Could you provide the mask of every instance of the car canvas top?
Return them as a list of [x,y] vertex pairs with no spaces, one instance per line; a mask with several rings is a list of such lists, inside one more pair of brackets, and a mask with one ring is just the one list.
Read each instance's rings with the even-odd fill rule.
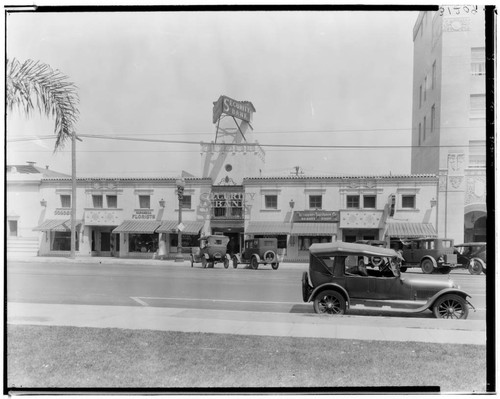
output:
[[346,256],[355,255],[371,256],[390,257],[395,257],[403,259],[401,254],[391,249],[362,244],[350,243],[340,241],[336,241],[331,243],[316,243],[311,245],[309,249],[310,253],[316,255]]

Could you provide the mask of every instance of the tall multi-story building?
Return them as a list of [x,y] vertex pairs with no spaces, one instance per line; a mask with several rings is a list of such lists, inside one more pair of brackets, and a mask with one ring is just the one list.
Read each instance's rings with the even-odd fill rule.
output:
[[413,30],[414,56],[411,174],[431,173],[439,176],[437,211],[438,215],[436,228],[439,236],[453,238],[457,241],[486,241],[486,146],[485,55],[485,15],[479,6],[444,7],[437,11],[420,12]]

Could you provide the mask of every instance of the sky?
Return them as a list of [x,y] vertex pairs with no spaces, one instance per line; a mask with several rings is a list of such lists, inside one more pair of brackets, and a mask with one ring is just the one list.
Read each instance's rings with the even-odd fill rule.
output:
[[[199,176],[201,172],[200,144],[147,143],[111,139],[116,136],[135,138],[210,142],[214,140],[216,128],[212,121],[212,104],[223,94],[239,101],[251,101],[255,108],[252,139],[264,146],[266,161],[263,173],[267,175],[287,175],[298,165],[308,175],[360,174],[364,175],[410,173],[410,160],[413,54],[412,32],[418,11],[300,11],[156,12],[133,12],[9,13],[6,24],[8,58],[39,60],[62,72],[77,85],[80,101],[77,134],[104,135],[110,139],[83,138],[77,145],[77,175],[82,176],[125,176],[135,177],[155,175],[177,176],[182,169]],[[70,142],[54,154],[54,139],[13,142],[9,140],[25,137],[53,135],[54,121],[34,114],[28,119],[21,111],[15,110],[7,115],[7,164],[24,164],[27,160],[63,173],[71,173]],[[365,146],[361,149],[344,149],[266,147],[271,144]],[[402,145],[396,149],[367,148],[367,146]]]

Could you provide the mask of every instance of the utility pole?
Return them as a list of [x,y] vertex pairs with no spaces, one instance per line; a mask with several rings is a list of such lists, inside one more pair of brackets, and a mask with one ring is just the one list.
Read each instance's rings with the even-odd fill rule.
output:
[[75,258],[75,251],[76,247],[75,243],[76,235],[76,134],[73,130],[71,140],[71,147],[72,169],[72,184],[71,207],[71,235],[70,239],[71,241],[70,254],[70,258],[73,259]]

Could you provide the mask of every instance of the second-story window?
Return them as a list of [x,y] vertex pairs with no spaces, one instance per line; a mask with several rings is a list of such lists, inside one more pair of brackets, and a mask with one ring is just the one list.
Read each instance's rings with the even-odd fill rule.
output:
[[108,195],[106,196],[107,206],[109,208],[117,208],[117,196],[115,195]]
[[96,208],[103,208],[103,196],[101,195],[92,195],[93,207]]
[[310,195],[309,198],[309,208],[312,209],[322,209],[322,195]]
[[278,209],[278,196],[276,195],[265,195],[265,209]]
[[148,195],[139,195],[139,207],[142,209],[150,209],[150,196]]
[[183,195],[181,202],[182,209],[191,209],[191,195]]
[[402,195],[402,208],[407,209],[415,209],[416,205],[416,196],[414,195]]
[[376,208],[376,196],[374,195],[364,195],[363,198],[363,208],[368,208],[372,209]]
[[346,200],[346,207],[348,208],[355,209],[359,209],[360,205],[360,199],[359,195],[347,195]]
[[60,195],[61,205],[62,208],[71,208],[71,195]]

